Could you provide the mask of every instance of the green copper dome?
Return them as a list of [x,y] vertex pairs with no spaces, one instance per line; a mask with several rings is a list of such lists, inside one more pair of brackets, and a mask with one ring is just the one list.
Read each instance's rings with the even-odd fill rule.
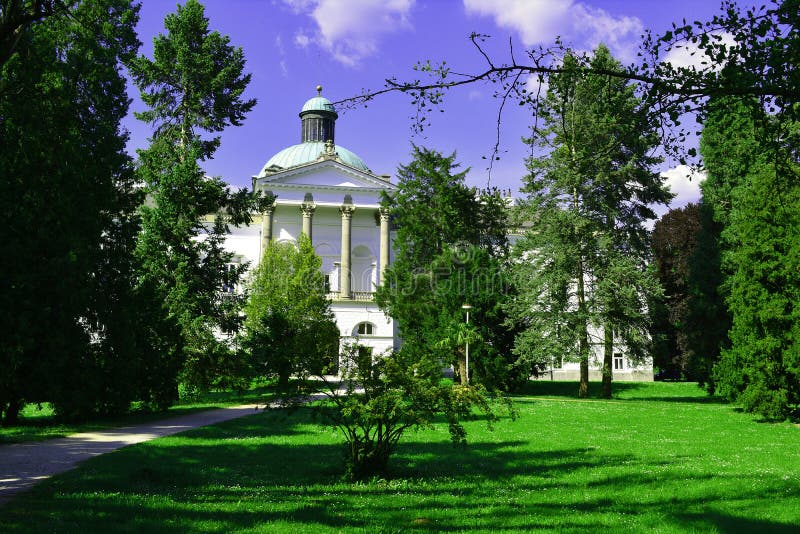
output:
[[[265,175],[268,171],[272,172],[287,169],[316,161],[325,150],[325,142],[305,142],[285,148],[269,159],[260,173],[261,176]],[[352,167],[365,172],[371,172],[362,159],[351,151],[339,145],[334,145],[334,150],[338,158],[344,163]]]
[[321,95],[322,87],[317,85],[318,95],[305,102],[300,113],[301,123],[301,143],[285,148],[269,159],[262,169],[259,176],[270,174],[319,160],[321,156],[330,160],[338,160],[347,165],[364,172],[371,172],[362,159],[349,150],[335,143],[335,122],[338,117],[334,106],[329,100]]
[[332,113],[336,115],[336,110],[331,101],[324,97],[320,96],[316,96],[306,101],[301,110],[301,115],[306,112],[313,111],[323,111]]

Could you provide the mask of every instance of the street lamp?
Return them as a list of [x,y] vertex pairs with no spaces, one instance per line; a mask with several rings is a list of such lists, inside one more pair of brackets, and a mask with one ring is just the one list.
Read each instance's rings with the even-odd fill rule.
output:
[[466,310],[466,322],[467,328],[465,341],[466,371],[466,383],[469,384],[469,333],[468,329],[469,325],[469,310],[472,309],[472,305],[467,304],[462,305],[462,309]]

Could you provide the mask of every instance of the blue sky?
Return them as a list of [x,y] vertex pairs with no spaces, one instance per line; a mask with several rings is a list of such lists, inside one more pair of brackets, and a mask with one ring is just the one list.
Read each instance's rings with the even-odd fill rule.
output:
[[[299,111],[305,100],[315,95],[315,85],[323,85],[323,95],[334,101],[359,94],[363,89],[379,89],[390,76],[406,79],[417,77],[412,68],[419,60],[446,61],[454,71],[473,72],[486,66],[467,38],[472,31],[492,35],[488,47],[502,54],[507,51],[510,38],[519,58],[526,47],[551,44],[557,34],[576,49],[589,49],[604,41],[622,62],[634,61],[641,34],[646,28],[661,34],[672,22],[706,20],[719,11],[719,0],[402,0],[208,0],[204,2],[211,27],[230,37],[232,43],[244,49],[248,71],[254,75],[247,95],[259,101],[242,126],[226,130],[215,158],[204,165],[207,173],[218,176],[235,186],[249,186],[251,178],[275,152],[300,141]],[[476,86],[450,92],[442,112],[431,117],[432,125],[421,135],[414,136],[411,129],[413,109],[407,96],[395,94],[377,98],[366,107],[340,112],[335,141],[358,154],[375,173],[394,175],[398,164],[409,162],[412,142],[448,153],[456,150],[461,166],[471,168],[467,181],[476,186],[491,185],[516,192],[525,173],[524,159],[529,150],[520,141],[533,118],[519,106],[507,106],[502,118],[501,157],[489,175],[485,158],[495,145],[498,104],[491,86]],[[175,10],[175,0],[143,0],[138,30],[143,54],[151,56],[153,37],[163,31],[163,16]],[[697,198],[697,178],[690,182],[683,173],[673,173],[670,183],[679,196],[675,205]],[[131,117],[125,123],[131,134],[130,151],[146,145],[150,128]],[[134,111],[142,109],[135,88],[130,88]],[[747,5],[762,3],[755,0],[740,3]]]

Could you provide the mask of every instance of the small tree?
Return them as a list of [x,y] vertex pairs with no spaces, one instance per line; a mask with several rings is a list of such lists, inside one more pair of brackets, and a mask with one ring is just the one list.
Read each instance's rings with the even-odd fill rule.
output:
[[[498,419],[484,389],[457,385],[441,379],[441,364],[434,357],[419,357],[419,351],[403,349],[378,356],[373,355],[370,348],[347,342],[342,353],[342,384],[329,383],[327,395],[334,405],[334,410],[324,412],[332,425],[339,429],[345,437],[344,459],[347,477],[353,481],[387,474],[389,460],[404,432],[410,428],[430,427],[438,416],[443,416],[448,422],[451,439],[454,444],[465,444],[466,432],[460,421],[471,414],[475,406],[484,414],[489,426]],[[514,413],[506,400],[507,407],[513,417]]]
[[320,259],[307,236],[301,235],[296,243],[273,243],[268,246],[249,286],[249,297],[246,307],[244,346],[249,355],[253,371],[257,376],[268,375],[277,376],[280,389],[287,390],[291,375],[306,376],[310,374],[320,374],[335,367],[339,336],[325,291]]

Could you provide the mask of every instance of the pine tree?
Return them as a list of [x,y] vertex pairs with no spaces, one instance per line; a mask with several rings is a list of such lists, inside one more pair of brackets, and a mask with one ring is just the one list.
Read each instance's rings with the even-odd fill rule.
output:
[[516,380],[517,371],[510,368],[507,358],[513,337],[510,327],[504,326],[506,317],[502,307],[509,290],[503,271],[507,250],[507,206],[497,191],[479,192],[464,183],[466,171],[458,172],[454,154],[447,156],[426,148],[414,147],[413,161],[398,170],[398,192],[387,201],[397,233],[394,242],[394,259],[386,274],[386,283],[377,290],[376,301],[395,320],[407,351],[436,354],[446,366],[454,359],[462,380],[466,383],[465,346],[461,344],[439,345],[442,339],[455,339],[455,333],[465,320],[463,305],[471,305],[470,320],[481,342],[471,346],[474,380],[491,387],[510,387]]
[[643,223],[656,217],[648,205],[667,202],[670,196],[652,167],[659,160],[651,154],[658,143],[655,125],[648,119],[630,85],[621,79],[590,73],[620,68],[605,47],[600,45],[587,65],[574,55],[564,56],[564,73],[550,77],[547,95],[539,109],[544,128],[534,133],[531,143],[547,152],[530,160],[525,190],[529,197],[521,204],[520,218],[533,226],[517,244],[514,280],[520,294],[509,306],[511,317],[527,326],[517,338],[514,349],[520,360],[543,366],[562,357],[580,362],[580,396],[588,395],[588,370],[591,345],[600,343],[604,346],[603,369],[604,396],[610,396],[614,343],[620,339],[633,359],[644,358],[648,341],[647,296],[660,291],[653,274],[646,269],[648,235]]
[[140,55],[132,64],[130,71],[149,109],[136,115],[154,127],[150,147],[140,152],[138,173],[151,202],[143,210],[143,230],[137,247],[144,269],[142,284],[151,287],[163,302],[165,319],[176,325],[179,335],[167,342],[182,355],[182,380],[195,387],[204,388],[230,373],[233,361],[230,347],[216,338],[223,325],[234,323],[242,300],[218,298],[223,285],[236,282],[246,266],[226,269],[232,255],[224,251],[222,244],[230,226],[248,222],[252,198],[247,191],[231,192],[219,178],[206,176],[199,163],[211,157],[221,142],[218,133],[228,126],[239,126],[255,102],[242,96],[251,76],[244,73],[245,60],[241,49],[231,46],[228,38],[210,30],[202,5],[195,0],[189,0],[165,19],[166,34],[154,38],[153,60]]

